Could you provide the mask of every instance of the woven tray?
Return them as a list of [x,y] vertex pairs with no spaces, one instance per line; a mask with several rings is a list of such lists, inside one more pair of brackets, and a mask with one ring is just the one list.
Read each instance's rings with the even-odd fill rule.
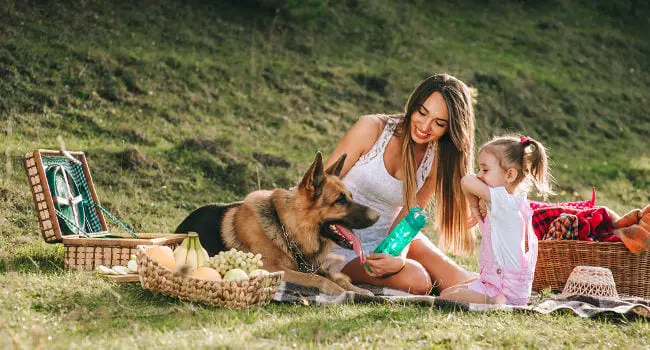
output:
[[253,277],[248,280],[230,281],[208,281],[185,276],[176,275],[170,270],[147,256],[146,251],[151,246],[138,246],[136,250],[138,261],[138,271],[142,287],[154,291],[188,301],[229,308],[238,308],[269,303],[280,285],[284,272],[275,272],[265,276],[259,276]]
[[633,254],[621,243],[573,241],[568,240],[560,241],[547,241],[541,240],[539,244],[539,252],[533,284],[533,289],[537,292],[550,287],[553,291],[562,291],[569,276],[576,266],[593,266],[609,268],[612,272],[617,290],[619,294],[646,299],[650,299],[650,252],[642,252],[638,254]]

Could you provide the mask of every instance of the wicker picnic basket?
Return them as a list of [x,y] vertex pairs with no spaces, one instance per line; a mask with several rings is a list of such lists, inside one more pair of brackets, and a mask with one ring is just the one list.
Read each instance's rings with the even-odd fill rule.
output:
[[280,285],[284,272],[276,272],[263,276],[252,277],[248,280],[228,281],[221,280],[217,281],[204,280],[187,276],[176,274],[149,257],[145,252],[152,246],[138,246],[136,252],[138,263],[138,272],[140,281],[143,288],[158,292],[184,300],[216,306],[222,306],[228,308],[239,308],[249,306],[266,304],[272,299]]
[[590,242],[570,240],[540,240],[538,257],[533,284],[533,289],[539,291],[549,288],[554,291],[562,291],[571,273],[576,266],[592,266],[608,268],[612,272],[618,293],[623,295],[650,299],[650,252],[642,252],[638,254],[631,253],[622,243],[604,242]]
[[[48,243],[64,243],[64,263],[66,267],[87,270],[91,270],[100,265],[111,266],[126,265],[138,245],[165,245],[173,248],[180,244],[186,236],[185,234],[157,233],[133,233],[137,238],[125,233],[117,233],[109,232],[94,186],[86,158],[83,152],[69,152],[67,158],[61,151],[38,150],[25,155],[25,166],[43,239]],[[48,178],[48,168],[57,167],[69,175],[70,179],[74,180],[76,193],[79,200],[75,202],[83,211],[83,231],[71,232],[70,228],[74,223],[66,225],[66,219],[62,219],[52,194],[53,188],[52,178]],[[69,157],[73,157],[78,162],[72,162]]]

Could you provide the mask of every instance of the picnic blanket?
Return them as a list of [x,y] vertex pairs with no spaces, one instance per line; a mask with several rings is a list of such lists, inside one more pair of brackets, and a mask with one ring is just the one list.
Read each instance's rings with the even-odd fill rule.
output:
[[365,304],[369,303],[425,306],[436,307],[446,310],[458,310],[474,312],[504,311],[523,312],[537,312],[545,314],[556,312],[571,312],[581,317],[588,318],[600,317],[633,319],[637,318],[650,319],[650,301],[630,298],[615,300],[601,299],[585,296],[573,296],[566,298],[553,297],[541,300],[537,297],[534,303],[527,306],[493,305],[461,303],[444,300],[434,296],[419,296],[392,289],[366,285],[358,285],[369,290],[376,295],[368,296],[348,291],[337,296],[322,294],[317,288],[309,287],[283,281],[274,297],[274,302],[309,305],[352,304]]

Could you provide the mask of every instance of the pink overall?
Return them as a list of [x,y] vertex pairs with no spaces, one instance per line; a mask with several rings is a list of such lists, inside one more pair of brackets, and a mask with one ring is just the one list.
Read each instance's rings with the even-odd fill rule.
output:
[[[469,285],[469,289],[491,297],[503,294],[509,305],[526,305],[531,294],[532,286],[538,251],[538,240],[532,228],[532,212],[526,198],[517,198],[518,202],[521,222],[524,226],[522,240],[527,236],[529,248],[527,252],[521,251],[519,258],[519,268],[499,266],[495,261],[492,242],[492,235],[489,214],[479,225],[482,235],[482,241],[480,247],[480,258],[479,263],[480,277]],[[521,242],[522,248],[525,242]]]

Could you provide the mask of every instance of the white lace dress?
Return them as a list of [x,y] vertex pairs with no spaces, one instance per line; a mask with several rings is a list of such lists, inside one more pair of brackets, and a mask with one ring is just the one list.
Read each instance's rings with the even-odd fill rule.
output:
[[[354,230],[355,234],[359,237],[366,253],[372,252],[386,236],[389,230],[402,208],[402,181],[395,178],[387,171],[384,162],[384,152],[401,118],[396,116],[392,116],[387,119],[386,124],[380,136],[369,152],[362,155],[348,172],[342,180],[352,194],[353,200],[377,211],[380,215],[379,219],[372,227]],[[337,261],[330,266],[334,271],[339,271],[348,263],[357,257],[354,251],[335,246],[330,254],[329,261]],[[432,167],[434,147],[430,142],[417,172],[416,182],[418,191],[423,185],[425,180],[429,175]],[[420,232],[415,239],[423,238]]]

